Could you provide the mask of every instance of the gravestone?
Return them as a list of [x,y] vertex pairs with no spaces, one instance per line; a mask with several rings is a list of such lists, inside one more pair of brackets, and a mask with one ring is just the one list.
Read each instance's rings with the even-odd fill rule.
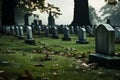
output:
[[21,27],[20,25],[19,30],[20,36],[17,38],[21,39],[25,39],[23,29],[22,25]]
[[53,28],[52,36],[51,37],[55,39],[58,39],[59,38],[58,35],[57,27],[53,27],[52,30]]
[[41,33],[41,26],[38,26],[38,34],[40,37]]
[[10,27],[8,26],[6,26],[6,34],[9,35],[10,35],[11,31],[10,33]]
[[78,41],[76,41],[76,43],[83,44],[88,44],[88,41],[86,39],[86,32],[85,28],[80,28],[79,31],[78,37]]
[[35,28],[34,23],[31,23],[32,32],[35,33]]
[[2,30],[2,26],[0,26],[0,33]]
[[26,32],[27,36],[27,40],[26,38],[25,43],[33,45],[35,45],[35,40],[33,38],[32,30],[31,26],[27,26],[27,34]]
[[36,18],[34,21],[34,27],[37,32],[38,26],[38,20]]
[[78,36],[79,32],[80,26],[76,26],[75,34],[76,33]]
[[70,33],[73,34],[74,34],[74,27],[72,26],[70,26]]
[[13,26],[10,27],[11,35],[15,35],[15,27]]
[[20,35],[19,28],[20,27],[16,26],[16,35],[14,36],[19,37]]
[[45,29],[45,36],[48,37],[49,35],[49,27],[46,26]]
[[93,26],[87,26],[87,28],[89,36],[94,36],[94,33]]
[[108,24],[101,24],[97,27],[96,31],[95,40],[96,41],[95,44],[95,54],[90,54],[89,57],[89,62],[92,63],[97,63],[101,66],[103,66],[107,68],[120,68],[120,57],[115,56],[115,42],[114,35],[115,37],[114,33],[114,29]]
[[71,41],[69,28],[67,27],[65,27],[64,30],[64,37],[61,39],[64,41]]
[[119,27],[115,27],[115,43],[120,43],[120,28]]

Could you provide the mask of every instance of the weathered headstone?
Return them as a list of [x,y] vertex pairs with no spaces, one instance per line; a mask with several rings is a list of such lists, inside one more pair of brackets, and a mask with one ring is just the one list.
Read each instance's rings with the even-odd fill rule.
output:
[[49,35],[49,27],[46,26],[45,29],[45,36],[48,37]]
[[74,34],[74,27],[72,26],[70,26],[70,33],[73,34]]
[[15,27],[13,26],[10,27],[11,35],[15,35]]
[[64,38],[63,36],[62,40],[67,41],[71,41],[69,28],[67,27],[65,27],[64,30]]
[[88,44],[88,41],[86,39],[86,32],[85,28],[80,28],[79,30],[78,41],[75,42],[77,43],[84,44]]
[[96,41],[95,46],[95,51],[96,53],[94,54],[90,54],[89,57],[89,62],[92,63],[97,63],[101,66],[103,66],[109,68],[120,68],[120,57],[115,56],[115,44],[114,33],[114,29],[108,24],[101,24],[97,27],[96,31],[95,40]]
[[75,34],[76,33],[78,36],[79,32],[80,26],[76,26]]
[[8,26],[6,26],[6,34],[9,35],[10,35],[11,31],[10,33],[10,27]]
[[87,26],[87,28],[89,36],[94,36],[94,33],[93,26]]
[[32,32],[35,33],[35,28],[34,23],[31,23]]
[[52,30],[53,28],[52,37],[52,38],[57,39],[59,38],[58,35],[57,27],[53,27]]
[[16,26],[16,37],[19,37],[20,35],[19,28],[20,27]]
[[35,45],[35,40],[33,38],[32,30],[31,26],[27,26],[27,34],[26,32],[27,36],[27,40],[26,38],[25,43],[33,45]]
[[115,27],[115,41],[116,43],[120,43],[120,28],[119,27]]
[[20,25],[19,30],[20,36],[17,38],[22,39],[26,38],[24,36],[23,27],[21,26]]
[[41,33],[41,26],[38,26],[38,34],[40,37]]

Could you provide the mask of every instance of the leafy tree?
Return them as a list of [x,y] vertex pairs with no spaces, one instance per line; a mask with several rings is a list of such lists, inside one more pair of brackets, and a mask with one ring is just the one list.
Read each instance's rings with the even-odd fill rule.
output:
[[105,2],[109,4],[110,5],[116,5],[118,1],[120,1],[120,0],[105,0]]
[[89,6],[89,15],[90,21],[92,25],[95,25],[99,22],[101,22],[101,18],[99,17],[98,16],[96,13],[95,7],[94,9],[92,6]]
[[110,19],[111,20],[111,24],[115,24],[120,25],[120,2],[119,2],[114,6],[110,5],[106,5],[101,8],[100,12],[102,12],[102,16],[105,18],[102,20],[106,21],[104,20]]
[[11,0],[13,1],[9,0],[2,0],[2,25],[14,25],[15,23],[15,19],[14,15],[15,13],[15,9],[16,7],[21,9],[21,11],[22,9],[24,13],[30,13],[35,10],[38,9],[41,11],[39,12],[47,12],[51,11],[54,15],[55,16],[57,16],[61,14],[60,11],[60,9],[59,8],[54,6],[53,4],[47,3],[45,5],[45,0]]

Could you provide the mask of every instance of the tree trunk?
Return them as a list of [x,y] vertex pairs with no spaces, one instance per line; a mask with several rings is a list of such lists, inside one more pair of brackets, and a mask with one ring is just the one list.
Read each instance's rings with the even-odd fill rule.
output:
[[90,25],[89,14],[88,1],[89,0],[74,0],[74,16],[73,20],[71,24],[73,26],[85,26]]
[[14,16],[15,12],[15,8],[16,4],[15,5],[15,0],[10,1],[12,0],[2,0],[2,24],[3,26],[8,25],[15,25],[15,14]]

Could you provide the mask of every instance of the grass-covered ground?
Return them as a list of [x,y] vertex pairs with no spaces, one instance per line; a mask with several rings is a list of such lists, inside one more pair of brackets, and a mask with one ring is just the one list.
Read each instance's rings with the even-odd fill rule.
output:
[[[86,67],[85,65],[81,65],[85,62],[85,64],[88,60],[88,55],[95,52],[94,50],[95,48],[95,42],[94,37],[88,37],[87,42],[88,40],[89,44],[76,44],[77,37],[78,36],[74,35],[71,36],[72,40],[70,41],[62,41],[61,39],[62,35],[58,35],[61,37],[58,39],[53,39],[49,37],[42,37],[34,36],[36,41],[36,45],[29,45],[24,43],[24,40],[20,40],[15,37],[11,36],[2,35],[1,37],[0,35],[0,71],[3,70],[6,72],[10,79],[11,80],[17,79],[16,78],[18,73],[19,74],[24,74],[24,70],[28,70],[33,76],[35,80],[40,80],[40,78],[43,80],[46,78],[47,78],[50,80],[120,80],[120,70],[106,69],[99,67],[97,69],[93,68]],[[120,45],[118,44],[116,44],[115,49],[118,54],[120,53]],[[1,62],[6,61],[10,63],[7,65],[6,65]],[[47,53],[49,57],[46,57]],[[39,79],[36,78],[40,77],[39,78]]]

